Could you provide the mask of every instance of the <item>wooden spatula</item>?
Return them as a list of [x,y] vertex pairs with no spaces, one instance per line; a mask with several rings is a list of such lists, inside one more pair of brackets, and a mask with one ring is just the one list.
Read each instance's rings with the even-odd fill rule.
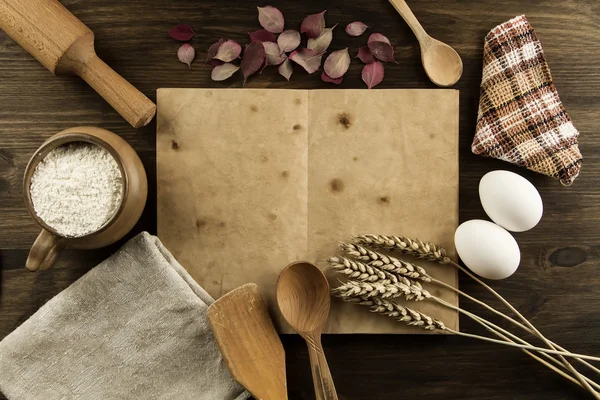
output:
[[220,298],[208,308],[207,315],[215,337],[231,375],[253,395],[257,400],[287,400],[285,357],[283,346],[270,318],[267,308],[259,292],[256,284],[251,283],[242,286],[228,293]]

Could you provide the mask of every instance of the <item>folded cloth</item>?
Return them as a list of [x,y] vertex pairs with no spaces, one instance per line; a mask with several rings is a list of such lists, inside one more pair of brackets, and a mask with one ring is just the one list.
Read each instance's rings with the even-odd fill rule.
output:
[[52,299],[0,343],[0,389],[9,400],[45,400],[62,399],[109,400],[113,399],[240,400],[248,398],[249,394],[231,378],[212,335],[206,316],[207,306],[214,301],[190,276],[154,236],[144,232],[132,239],[117,252]]
[[473,153],[500,159],[558,179],[565,185],[570,185],[580,172],[582,157],[578,147],[577,138],[579,134],[562,104],[554,85],[542,47],[526,17],[522,15],[502,24],[491,30],[485,39],[482,83],[476,132],[472,146]]

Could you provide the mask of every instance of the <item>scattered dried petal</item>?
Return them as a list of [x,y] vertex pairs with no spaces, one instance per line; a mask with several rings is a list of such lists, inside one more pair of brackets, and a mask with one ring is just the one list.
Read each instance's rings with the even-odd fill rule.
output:
[[260,30],[253,32],[249,32],[250,39],[253,41],[262,42],[271,41],[269,42],[274,42],[278,41],[274,34],[266,30]]
[[272,33],[279,33],[283,31],[284,25],[284,19],[283,15],[280,10],[274,7],[270,6],[264,7],[257,7],[258,11],[258,18],[261,25],[264,29]]
[[356,37],[361,35],[365,32],[368,27],[367,25],[359,21],[356,21],[351,23],[346,26],[345,31],[348,35]]
[[278,70],[279,74],[286,78],[289,81],[292,75],[293,71],[293,67],[291,62],[288,57],[278,68]]
[[302,23],[300,32],[307,34],[308,38],[318,38],[322,34],[325,27],[325,22],[324,15],[326,10],[320,13],[310,15],[305,18]]
[[385,62],[396,62],[394,55],[394,50],[392,46],[388,43],[379,41],[374,41],[368,43],[369,50],[374,57],[379,60]]
[[221,81],[225,80],[229,78],[236,72],[240,69],[240,67],[230,63],[225,63],[221,65],[214,67],[211,74],[211,79],[214,81]]
[[330,54],[325,61],[324,66],[324,71],[330,78],[335,79],[341,78],[347,71],[349,67],[350,63],[350,57],[347,48],[341,50],[335,51]]
[[220,45],[214,58],[221,61],[226,62],[230,62],[239,57],[242,50],[241,46],[236,42],[232,40],[228,40]]
[[380,33],[374,33],[370,35],[368,39],[368,43],[378,41],[387,43],[391,45],[391,43],[389,39],[387,37]]
[[213,64],[213,61],[219,61],[219,63],[223,63],[218,60],[214,60],[214,58],[220,46],[227,41],[226,39],[222,38],[221,39],[210,46],[207,52],[207,56],[206,63],[209,64]]
[[325,82],[332,83],[338,85],[342,82],[343,78],[344,77],[342,77],[335,79],[332,78],[327,75],[326,72],[323,72],[321,76],[321,79]]
[[188,41],[196,34],[189,25],[184,24],[180,24],[169,30],[168,34],[172,38],[179,41]]
[[267,63],[269,65],[278,65],[282,63],[287,57],[280,51],[280,47],[275,43],[271,42],[263,42],[263,44],[265,51]]
[[318,53],[310,49],[304,48],[295,51],[290,54],[289,59],[293,61],[301,66],[310,74],[316,72],[320,67],[323,54],[322,53]]
[[323,33],[317,38],[313,39],[308,39],[307,44],[307,48],[315,51],[318,53],[322,53],[326,51],[330,44],[332,40],[332,33],[333,29],[337,26],[337,24],[331,28],[324,29]]
[[366,83],[368,88],[370,89],[378,85],[383,80],[384,74],[384,67],[382,63],[378,61],[373,62],[364,66],[361,74],[362,80]]
[[179,60],[183,63],[187,64],[190,69],[191,67],[191,63],[193,60],[195,56],[195,51],[193,47],[187,43],[184,43],[178,50],[177,55]]
[[356,56],[356,58],[359,58],[363,63],[368,64],[372,63],[376,61],[369,49],[368,46],[362,46],[364,47],[360,47]]
[[266,57],[265,53],[265,49],[262,43],[258,42],[252,42],[246,46],[242,59],[241,63],[241,67],[244,77],[244,83],[249,76],[255,73],[262,68]]
[[277,43],[280,49],[281,53],[290,52],[296,49],[300,45],[301,37],[300,33],[295,30],[287,30],[282,32],[277,39]]

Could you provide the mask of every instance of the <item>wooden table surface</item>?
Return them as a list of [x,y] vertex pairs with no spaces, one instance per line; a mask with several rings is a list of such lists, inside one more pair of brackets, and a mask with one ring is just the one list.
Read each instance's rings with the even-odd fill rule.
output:
[[[545,205],[545,217],[533,231],[515,235],[522,249],[522,264],[514,277],[492,285],[552,339],[575,352],[600,355],[600,266],[600,212],[600,137],[597,132],[600,115],[600,46],[596,36],[600,22],[600,0],[537,1],[503,0],[414,0],[408,2],[429,33],[455,47],[464,60],[464,74],[457,87],[460,91],[460,219],[486,218],[477,195],[478,180],[488,171],[501,168],[517,171],[533,182],[540,191]],[[54,77],[0,30],[0,261],[2,276],[0,304],[0,339],[10,333],[48,300],[75,281],[124,242],[98,251],[65,251],[54,269],[36,274],[23,270],[28,250],[39,230],[27,213],[21,194],[21,179],[29,157],[46,138],[65,128],[81,125],[95,125],[117,132],[139,152],[150,177],[150,200],[139,223],[128,237],[143,230],[156,232],[155,121],[142,130],[134,130],[94,92],[76,77]],[[444,399],[577,399],[586,397],[579,389],[525,356],[522,352],[457,337],[404,336],[326,336],[323,342],[341,398],[349,400]],[[481,75],[483,38],[492,27],[518,14],[526,14],[542,42],[561,98],[580,132],[580,146],[585,159],[581,175],[569,189],[561,186],[557,181],[471,154],[470,147],[475,127]],[[208,46],[222,36],[246,43],[246,32],[259,29],[254,3],[242,1],[140,0],[64,0],[64,4],[96,33],[97,54],[153,100],[159,87],[241,87],[241,78],[219,83],[210,81],[210,68],[196,60],[191,70],[176,60],[177,44],[166,35],[169,28],[179,23],[189,23],[197,33],[192,42],[202,60]],[[406,25],[385,0],[310,0],[299,2],[276,0],[271,3],[283,11],[289,26],[297,28],[304,15],[327,9],[327,26],[338,23],[332,47],[357,49],[367,37],[349,38],[341,29],[352,20],[360,20],[389,36],[396,49],[398,65],[386,64],[386,77],[379,88],[433,88],[421,66],[417,42]],[[287,355],[290,400],[314,398],[305,344],[298,336],[283,337]],[[247,87],[296,88],[332,88],[321,82],[318,74],[308,75],[297,70],[288,84],[272,69],[249,80]],[[362,88],[359,62],[355,59],[340,88]],[[461,277],[462,290],[492,301],[477,285]],[[482,333],[473,323],[461,319],[462,330]],[[465,301],[464,308],[477,310]]]

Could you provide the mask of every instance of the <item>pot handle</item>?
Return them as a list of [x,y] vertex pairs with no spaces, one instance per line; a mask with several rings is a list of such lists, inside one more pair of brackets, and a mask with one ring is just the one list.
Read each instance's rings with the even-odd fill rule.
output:
[[57,237],[45,230],[42,230],[36,239],[30,250],[26,263],[26,268],[30,271],[34,271],[45,270],[51,267],[56,261],[60,253],[65,246],[62,239]]

